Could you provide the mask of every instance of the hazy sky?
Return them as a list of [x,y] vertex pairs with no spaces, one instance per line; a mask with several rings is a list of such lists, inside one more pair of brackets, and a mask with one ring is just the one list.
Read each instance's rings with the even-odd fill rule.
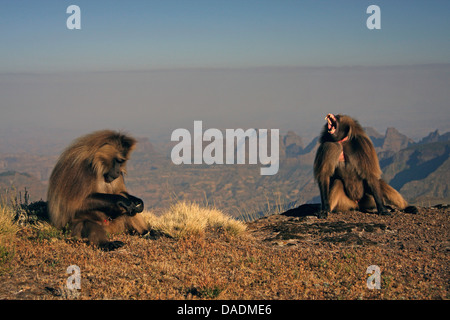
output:
[[[192,130],[193,120],[203,120],[206,127],[231,128],[243,127],[278,128],[282,131],[293,130],[309,139],[319,133],[325,114],[329,112],[344,112],[359,118],[363,125],[372,126],[383,132],[389,126],[394,126],[410,136],[418,138],[437,128],[443,131],[449,131],[450,77],[450,1],[365,1],[361,0],[329,1],[250,0],[228,1],[153,0],[139,1],[36,1],[2,0],[0,11],[0,135],[10,128],[25,127],[32,131],[36,128],[70,129],[81,132],[101,128],[115,128],[155,137],[181,127]],[[381,9],[381,30],[370,30],[366,27],[367,7],[376,3]],[[81,30],[68,30],[66,8],[73,3],[81,8]]]

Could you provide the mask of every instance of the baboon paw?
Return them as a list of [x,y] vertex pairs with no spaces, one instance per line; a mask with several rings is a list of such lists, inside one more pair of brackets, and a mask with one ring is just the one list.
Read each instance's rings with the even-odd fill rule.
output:
[[119,201],[118,204],[124,211],[125,214],[131,216],[133,216],[143,211],[144,206],[142,201],[133,202],[131,201]]
[[130,215],[134,215],[135,214],[134,209],[135,205],[129,200],[127,199],[123,199],[125,200],[118,201],[117,204],[120,208],[122,208],[124,214]]
[[410,206],[406,207],[404,210],[403,208],[403,212],[407,213],[416,214],[419,212],[417,208],[418,207],[413,206]]
[[125,243],[121,241],[109,241],[111,242],[106,242],[99,245],[99,248],[103,251],[112,251],[117,249],[125,245]]
[[328,211],[324,210],[322,210],[317,213],[317,217],[320,219],[326,219],[328,216]]
[[134,204],[134,212],[137,213],[141,213],[143,211],[144,207],[144,205],[142,201],[140,201]]

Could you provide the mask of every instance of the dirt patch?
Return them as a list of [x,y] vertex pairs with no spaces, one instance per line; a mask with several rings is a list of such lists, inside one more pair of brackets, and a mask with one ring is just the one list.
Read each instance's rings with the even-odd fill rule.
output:
[[266,237],[262,241],[271,242],[275,242],[279,245],[283,244],[278,240],[287,240],[290,245],[295,243],[310,242],[335,242],[353,244],[353,243],[362,244],[377,244],[377,241],[368,238],[368,233],[379,233],[392,232],[385,223],[348,223],[345,221],[322,221],[314,217],[306,218],[292,218],[280,216],[278,217],[271,217],[266,220],[260,221],[250,226],[250,230],[262,237]]

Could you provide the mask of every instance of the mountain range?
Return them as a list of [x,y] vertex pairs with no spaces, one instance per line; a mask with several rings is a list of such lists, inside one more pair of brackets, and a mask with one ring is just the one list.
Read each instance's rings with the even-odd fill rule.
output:
[[[280,137],[280,164],[278,174],[271,176],[260,176],[260,165],[174,165],[170,158],[170,152],[175,143],[154,144],[147,138],[138,138],[138,144],[128,164],[128,173],[126,180],[129,192],[143,198],[147,208],[157,212],[169,206],[176,200],[188,200],[215,206],[234,216],[251,216],[258,212],[265,212],[275,207],[286,208],[298,204],[319,202],[319,192],[312,173],[313,160],[318,146],[318,136],[307,144],[294,131],[289,131]],[[371,128],[365,128],[376,149],[383,173],[383,178],[399,191],[411,204],[426,205],[449,202],[450,132],[441,135],[437,130],[416,142],[392,128],[388,128],[384,135]],[[58,155],[44,155],[24,153],[0,153],[0,196],[4,199],[26,188],[31,201],[45,200],[47,181]]]

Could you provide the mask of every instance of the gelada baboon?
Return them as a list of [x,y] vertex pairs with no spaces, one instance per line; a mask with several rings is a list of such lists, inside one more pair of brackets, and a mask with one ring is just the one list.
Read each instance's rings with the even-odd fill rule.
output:
[[408,204],[398,192],[381,179],[382,174],[374,147],[370,139],[366,134],[360,124],[349,116],[328,114],[325,119],[327,121],[320,137],[320,145],[317,151],[314,163],[314,175],[319,186],[321,198],[321,210],[318,217],[324,218],[333,210],[342,211],[353,209],[365,210],[376,207],[379,215],[389,215],[385,205],[391,205],[404,210]]
[[142,200],[127,193],[124,181],[124,175],[126,171],[125,164],[137,141],[131,137],[115,131],[105,130],[95,132],[79,138],[72,143],[61,155],[50,177],[47,197],[49,214],[52,223],[58,228],[68,227],[72,232],[73,236],[88,239],[90,243],[97,245],[104,250],[112,250],[123,245],[120,241],[107,241],[107,233],[130,232],[144,233],[146,228],[142,215],[136,214],[143,211],[144,204]]

